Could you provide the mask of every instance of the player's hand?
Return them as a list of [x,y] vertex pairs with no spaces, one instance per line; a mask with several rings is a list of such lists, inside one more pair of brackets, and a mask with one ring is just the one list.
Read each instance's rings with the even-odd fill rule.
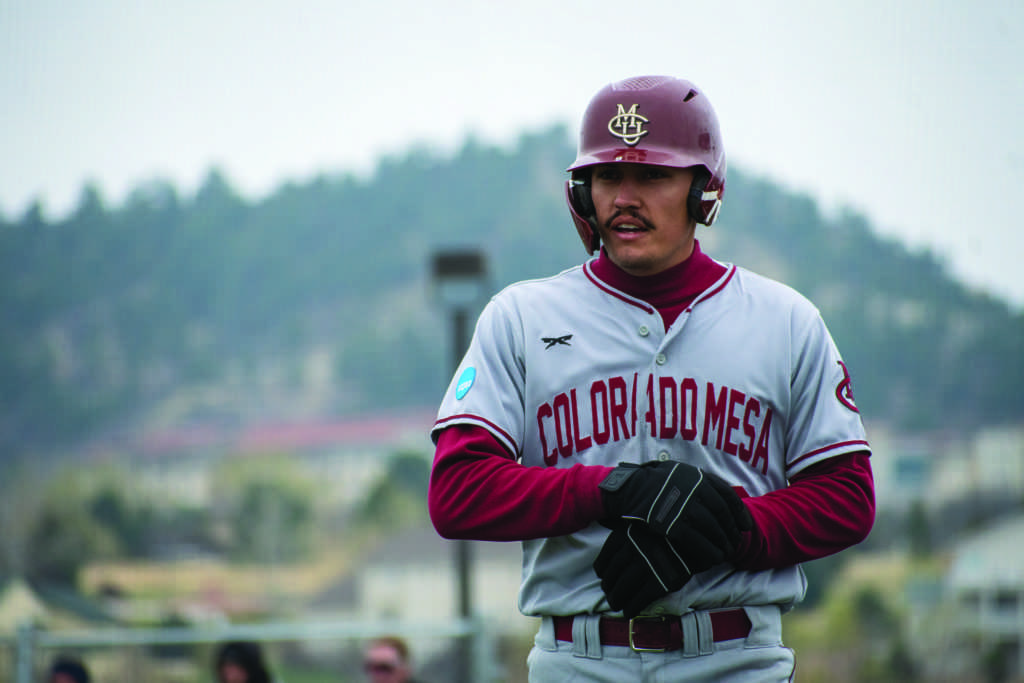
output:
[[602,522],[613,527],[632,521],[644,522],[655,532],[667,537],[684,556],[691,571],[697,573],[728,559],[735,553],[741,532],[753,529],[753,521],[745,505],[729,484],[719,477],[688,464],[676,461],[660,461],[641,464],[621,463],[599,485],[609,517]]
[[682,588],[692,575],[683,559],[664,536],[655,533],[640,523],[632,523],[613,530],[606,541],[593,565],[596,573],[601,579],[602,589],[610,606],[615,610],[621,610],[627,618],[632,618],[657,599]]

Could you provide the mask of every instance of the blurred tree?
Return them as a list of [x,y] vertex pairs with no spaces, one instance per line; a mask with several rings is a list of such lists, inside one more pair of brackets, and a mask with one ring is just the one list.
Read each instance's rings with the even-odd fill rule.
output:
[[923,501],[915,500],[908,509],[906,525],[910,552],[913,557],[920,558],[930,555],[933,550],[932,534],[927,509]]
[[118,551],[120,555],[131,558],[137,558],[145,556],[150,546],[150,538],[155,530],[153,506],[139,501],[128,501],[123,490],[124,477],[122,475],[118,486],[110,482],[100,487],[91,497],[87,508],[94,520],[109,531],[118,542]]
[[36,464],[26,461],[13,463],[6,467],[4,477],[0,478],[0,540],[0,576],[25,576],[30,571],[33,552],[31,543],[32,529],[45,503],[43,493],[44,475]]
[[286,564],[306,559],[312,550],[315,510],[315,483],[286,455],[264,455],[250,454],[233,458],[220,466],[214,475],[215,507],[213,514],[226,528],[226,546],[233,559],[268,564]]
[[90,515],[82,512],[88,509],[85,493],[74,475],[70,473],[56,478],[44,495],[44,500],[38,514],[33,520],[29,534],[30,553],[27,559],[25,574],[29,579],[76,587],[79,571],[93,561],[116,557],[118,546],[117,541],[113,534]]
[[370,490],[365,500],[359,509],[357,519],[363,523],[380,529],[394,530],[407,526],[421,524],[427,522],[427,496],[430,468],[430,458],[425,454],[408,451],[396,453],[389,458],[387,471]]
[[860,586],[853,594],[852,606],[856,617],[858,629],[862,634],[884,641],[891,640],[898,632],[900,625],[898,617],[885,601],[881,593],[875,588],[871,586]]
[[801,565],[806,576],[808,585],[804,600],[800,605],[800,609],[814,609],[820,605],[844,567],[846,555],[842,554],[833,554]]
[[990,645],[983,652],[981,657],[980,668],[984,676],[985,683],[1006,683],[1013,680],[1018,680],[1013,677],[1014,666],[1019,660],[1019,646],[1011,641],[1001,641]]

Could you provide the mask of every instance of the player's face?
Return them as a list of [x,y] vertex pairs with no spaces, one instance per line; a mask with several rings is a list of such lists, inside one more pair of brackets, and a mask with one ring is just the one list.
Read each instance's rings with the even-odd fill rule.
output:
[[696,224],[687,216],[687,197],[694,174],[693,170],[631,163],[614,163],[594,166],[592,174],[591,187],[600,237],[611,260],[628,273],[639,276],[656,274],[687,259],[692,251]]

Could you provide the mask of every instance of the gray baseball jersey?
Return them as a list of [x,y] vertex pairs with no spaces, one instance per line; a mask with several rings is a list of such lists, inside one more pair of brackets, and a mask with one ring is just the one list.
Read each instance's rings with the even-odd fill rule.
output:
[[[568,467],[576,464],[614,466],[623,461],[680,460],[713,472],[755,497],[785,487],[792,474],[838,454],[869,450],[864,429],[853,401],[845,365],[816,307],[791,288],[728,263],[725,274],[693,302],[666,332],[660,314],[650,305],[613,288],[595,277],[589,262],[548,278],[517,283],[496,294],[481,313],[469,348],[443,400],[435,430],[458,423],[478,425],[490,431],[528,467]],[[609,532],[597,523],[571,535],[523,541],[523,574],[518,606],[525,615],[562,615],[609,610],[592,564]],[[750,573],[725,564],[695,575],[682,589],[663,598],[647,611],[675,614],[724,606],[777,604],[786,609],[802,599],[807,584],[799,566]]]

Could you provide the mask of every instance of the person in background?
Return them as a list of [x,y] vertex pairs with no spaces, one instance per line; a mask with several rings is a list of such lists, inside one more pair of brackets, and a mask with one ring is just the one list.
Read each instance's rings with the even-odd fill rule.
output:
[[90,674],[84,663],[77,658],[68,656],[61,656],[54,661],[49,672],[47,683],[91,683],[91,678]]
[[412,671],[410,653],[408,645],[402,638],[395,636],[383,636],[370,641],[365,650],[363,668],[368,681],[375,683],[418,683],[412,676]]
[[266,664],[261,646],[257,643],[244,641],[231,641],[223,644],[218,648],[214,662],[214,672],[217,683],[271,683],[273,678]]

